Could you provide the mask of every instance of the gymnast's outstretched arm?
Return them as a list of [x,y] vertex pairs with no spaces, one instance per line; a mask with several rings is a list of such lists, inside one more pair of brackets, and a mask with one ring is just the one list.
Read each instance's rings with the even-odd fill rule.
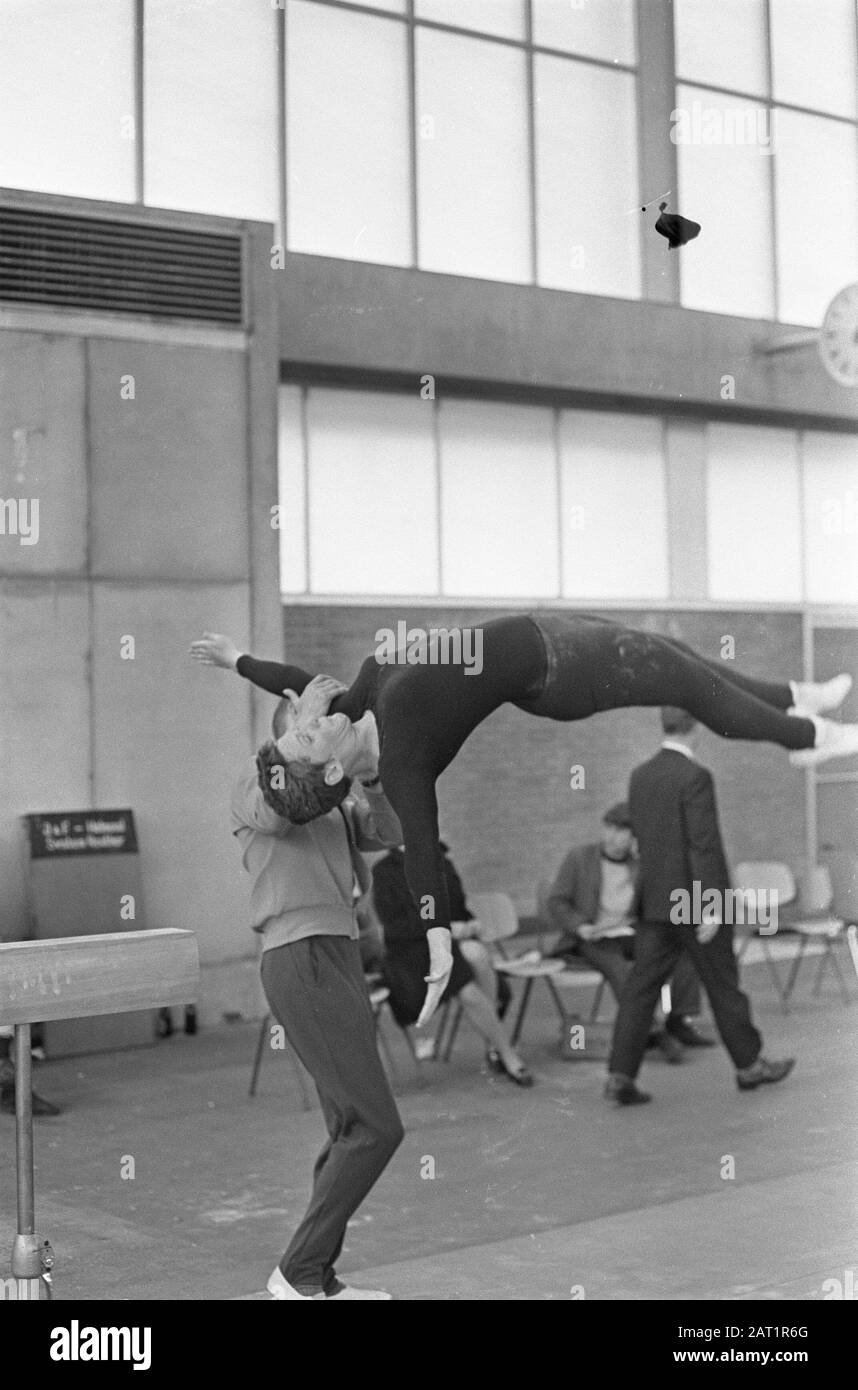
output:
[[277,662],[261,660],[240,651],[230,638],[222,634],[205,632],[201,638],[191,644],[190,653],[200,663],[234,670],[252,683],[274,695],[281,696],[289,689],[300,695],[313,677],[302,668]]

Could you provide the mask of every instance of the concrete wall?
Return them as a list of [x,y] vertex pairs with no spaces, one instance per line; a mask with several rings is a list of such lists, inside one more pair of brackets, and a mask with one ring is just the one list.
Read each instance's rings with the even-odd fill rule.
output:
[[[569,725],[537,719],[506,705],[477,729],[438,783],[441,826],[468,888],[474,891],[501,889],[511,893],[520,911],[533,911],[537,881],[552,876],[569,846],[597,837],[600,816],[611,803],[625,796],[630,769],[656,751],[661,735],[656,712],[649,710],[616,711]],[[715,775],[725,842],[731,859],[784,859],[800,870],[804,851],[805,808],[803,778],[788,766],[786,754],[771,745],[726,742],[706,733],[700,755]],[[373,634],[402,620],[418,626],[473,624],[495,614],[463,609],[355,608],[297,605],[284,607],[284,642],[287,659],[350,681],[375,644]],[[735,637],[736,669],[751,675],[791,678],[801,675],[801,623],[798,615],[704,611],[613,613],[604,615],[682,639],[711,659],[719,659],[722,635]],[[584,767],[586,787],[570,789],[570,765]]]
[[[357,372],[388,376],[412,387],[425,372],[435,375],[437,395],[461,392],[617,409],[624,406],[738,421],[742,420],[855,431],[858,427],[858,398],[826,376],[814,344],[768,357],[756,347],[809,331],[763,321],[684,309],[676,304],[609,298],[291,253],[275,281],[279,297],[280,354],[283,361],[324,379]],[[722,376],[735,377],[735,400],[722,400]]]
[[[270,297],[254,276],[272,232],[248,225],[248,331],[243,334],[183,334],[124,321],[106,328],[34,313],[31,329],[0,332],[0,498],[39,498],[39,542],[22,545],[20,535],[0,534],[0,939],[17,939],[29,930],[19,818],[24,812],[129,805],[137,817],[147,925],[185,927],[197,931],[204,968],[202,1020],[218,1021],[225,1009],[256,1010],[259,998],[253,961],[255,939],[246,926],[248,889],[229,830],[227,801],[234,772],[259,739],[259,703],[235,676],[194,666],[187,655],[188,643],[205,628],[231,633],[245,645],[279,642],[277,534],[270,527],[270,507],[276,500],[276,338]],[[134,377],[134,399],[122,399],[120,377]],[[121,643],[134,638],[134,660],[122,659]]]

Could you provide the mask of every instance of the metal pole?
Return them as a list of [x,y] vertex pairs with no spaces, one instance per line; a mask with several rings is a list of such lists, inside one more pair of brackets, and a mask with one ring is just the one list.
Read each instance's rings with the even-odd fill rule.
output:
[[34,1164],[33,1141],[31,1027],[28,1022],[15,1026],[15,1058],[17,1169],[18,1182],[17,1187],[18,1235],[33,1235],[35,1226],[34,1205]]
[[16,1024],[14,1043],[16,1110],[17,1197],[18,1229],[12,1251],[11,1272],[18,1282],[17,1299],[35,1301],[45,1296],[42,1291],[42,1264],[41,1253],[35,1232],[34,1197],[34,1172],[32,1090],[31,1028],[29,1023]]

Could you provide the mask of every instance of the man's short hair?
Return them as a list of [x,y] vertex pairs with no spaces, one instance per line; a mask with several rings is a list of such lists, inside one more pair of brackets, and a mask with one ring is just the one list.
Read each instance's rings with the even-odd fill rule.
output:
[[618,802],[606,811],[602,819],[604,824],[612,825],[618,828],[625,829],[632,829],[632,823],[627,802]]
[[[337,783],[329,786],[324,780],[324,766],[295,760],[287,762],[274,742],[269,741],[260,748],[257,757],[258,781],[264,800],[277,814],[295,824],[305,824],[330,812],[344,801],[351,787],[351,779],[345,776]],[[275,768],[281,769],[279,777],[273,780],[272,773]]]
[[661,708],[660,714],[663,731],[667,734],[689,734],[699,722],[684,710],[677,707],[666,706]]

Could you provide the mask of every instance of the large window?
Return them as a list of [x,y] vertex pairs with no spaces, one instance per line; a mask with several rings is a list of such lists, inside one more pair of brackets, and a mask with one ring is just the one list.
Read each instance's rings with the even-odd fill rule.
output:
[[800,601],[802,597],[801,518],[797,436],[791,431],[734,425],[709,425],[707,432],[707,548],[710,598],[728,601]]
[[670,136],[678,146],[680,211],[702,223],[704,229],[691,254],[681,260],[681,298],[688,307],[818,325],[828,302],[841,287],[858,276],[858,43],[855,0],[717,0],[675,0],[677,100]]
[[638,180],[634,76],[555,56],[537,55],[535,73],[539,281],[545,286],[582,292],[639,297],[641,289],[639,241],[640,225],[636,212]]
[[638,202],[635,0],[378,0],[57,0],[0,0],[0,184],[270,221],[278,225],[277,238],[293,251],[475,277],[631,297],[640,295],[640,220],[630,215]]
[[[280,510],[281,586],[285,595],[319,598],[416,598],[587,606],[662,603],[687,596],[671,589],[671,560],[687,567],[689,545],[697,545],[708,604],[854,604],[858,588],[858,458],[851,435],[743,425],[666,420],[650,416],[462,399],[428,400],[409,394],[283,385],[280,404]],[[676,503],[685,483],[676,458],[701,469],[700,505],[693,514]],[[683,515],[693,534],[671,535],[669,516]]]
[[307,0],[294,0],[287,13],[286,82],[287,107],[286,190],[288,245],[292,250],[371,261],[404,264],[410,260],[412,240],[409,186],[406,28],[401,23],[311,3]]
[[529,281],[533,272],[530,227],[525,55],[521,49],[421,27],[417,34],[417,205],[419,216],[419,261],[421,268],[510,281]]
[[0,4],[0,185],[84,197],[129,201],[135,197],[135,112],[134,67],[134,0],[4,0]]
[[144,135],[146,201],[151,204],[223,215],[276,221],[278,214],[278,166],[275,16],[270,6],[235,0],[200,5],[199,0],[146,0],[143,62],[145,78]]
[[[665,195],[671,207],[702,223],[702,235],[677,257],[680,301],[690,308],[818,326],[828,300],[858,275],[858,39],[855,0],[673,0],[675,107],[658,108],[652,93],[665,91],[665,57],[651,31],[637,32],[637,0],[0,0],[0,185],[266,220],[277,224],[277,240],[294,251],[600,295],[638,298],[643,288],[642,246],[654,251],[653,223],[637,210]],[[654,150],[669,139],[677,147],[674,188],[640,186]]]

